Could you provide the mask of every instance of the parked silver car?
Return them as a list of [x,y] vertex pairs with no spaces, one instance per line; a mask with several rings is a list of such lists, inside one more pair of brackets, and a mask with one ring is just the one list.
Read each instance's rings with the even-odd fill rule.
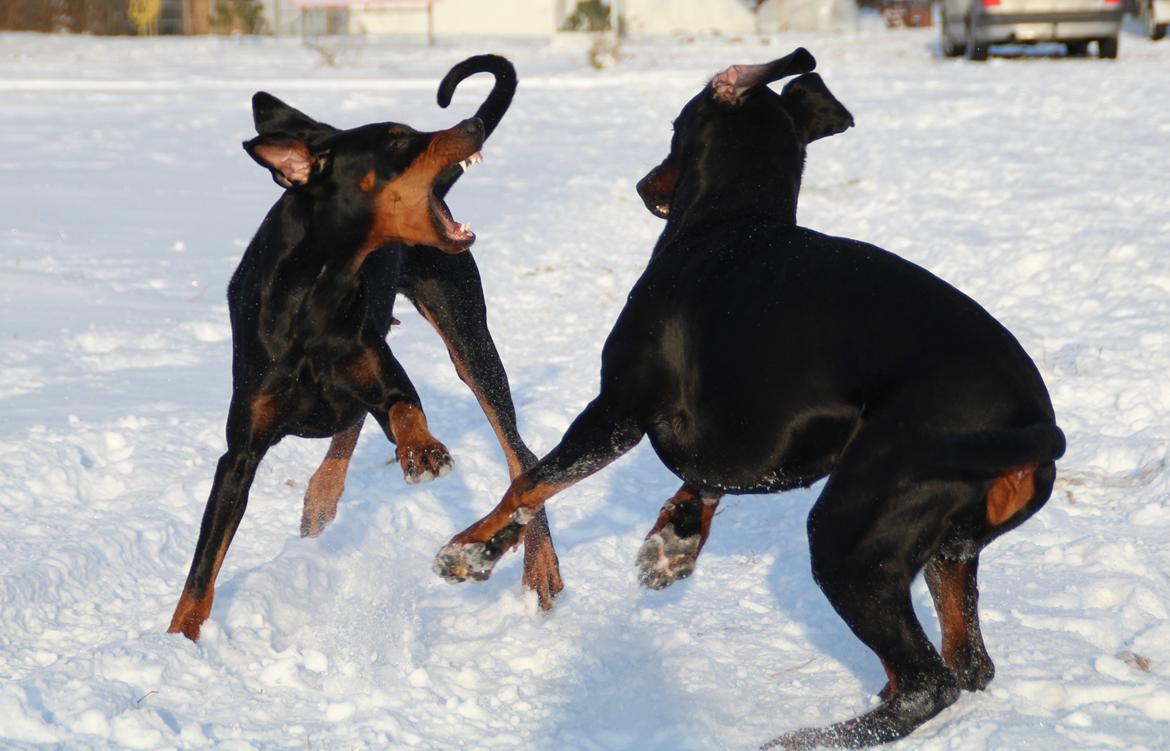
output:
[[1065,42],[1070,55],[1086,55],[1090,42],[1096,42],[1099,56],[1105,58],[1115,58],[1118,52],[1118,40],[1123,14],[1122,0],[941,0],[941,45],[943,53],[948,56],[965,55],[970,60],[986,60],[991,44],[1026,44],[1042,42]]
[[1170,0],[1136,0],[1134,9],[1145,25],[1149,38],[1153,40],[1159,40],[1165,37],[1170,20]]

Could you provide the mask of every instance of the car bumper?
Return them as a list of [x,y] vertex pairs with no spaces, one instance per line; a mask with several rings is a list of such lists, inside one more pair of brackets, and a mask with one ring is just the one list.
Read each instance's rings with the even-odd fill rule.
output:
[[1154,0],[1152,7],[1153,18],[1159,23],[1163,23],[1170,22],[1170,0]]
[[1123,13],[1119,8],[1115,10],[1058,14],[1006,14],[986,13],[976,16],[973,30],[976,41],[989,44],[1012,42],[1038,42],[1092,39],[1114,37],[1119,34]]

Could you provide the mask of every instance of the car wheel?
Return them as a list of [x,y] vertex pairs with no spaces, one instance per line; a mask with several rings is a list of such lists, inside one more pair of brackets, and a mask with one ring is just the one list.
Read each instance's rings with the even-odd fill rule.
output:
[[1085,56],[1088,52],[1088,41],[1084,40],[1079,40],[1075,41],[1070,41],[1066,42],[1067,55],[1074,57],[1080,57]]
[[966,26],[965,47],[965,56],[968,60],[975,61],[986,61],[988,58],[988,46],[984,43],[977,42],[971,22],[969,20]]
[[1156,41],[1162,39],[1166,36],[1168,24],[1157,24],[1151,20],[1149,27],[1149,38]]
[[1103,38],[1098,40],[1098,56],[1103,59],[1114,59],[1118,56],[1119,42],[1117,37]]

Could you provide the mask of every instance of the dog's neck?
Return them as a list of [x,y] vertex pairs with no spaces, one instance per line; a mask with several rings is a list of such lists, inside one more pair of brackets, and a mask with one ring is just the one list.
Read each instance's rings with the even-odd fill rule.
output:
[[371,248],[369,241],[369,216],[365,211],[349,212],[331,202],[320,200],[310,196],[286,194],[284,201],[289,201],[288,208],[282,215],[282,229],[289,228],[282,233],[290,243],[290,248],[307,267],[322,268],[322,273],[336,278],[338,282],[356,280],[366,259],[371,252],[390,243],[380,243]]
[[661,247],[680,231],[698,226],[716,226],[730,224],[765,222],[772,225],[796,225],[796,214],[800,185],[800,174],[790,175],[785,179],[772,172],[760,172],[746,175],[729,183],[699,169],[681,176],[673,197],[669,215],[660,242]]

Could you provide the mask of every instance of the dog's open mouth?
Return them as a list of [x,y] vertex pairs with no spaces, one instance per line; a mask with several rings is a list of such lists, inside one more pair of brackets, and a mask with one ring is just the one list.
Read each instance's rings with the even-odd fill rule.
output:
[[[435,194],[433,185],[429,203],[432,220],[439,235],[443,239],[456,251],[465,250],[474,243],[476,236],[468,224],[455,221],[448,207],[442,198]],[[450,185],[457,176],[483,161],[482,154],[478,150],[469,156],[445,168],[436,180],[434,185]]]

